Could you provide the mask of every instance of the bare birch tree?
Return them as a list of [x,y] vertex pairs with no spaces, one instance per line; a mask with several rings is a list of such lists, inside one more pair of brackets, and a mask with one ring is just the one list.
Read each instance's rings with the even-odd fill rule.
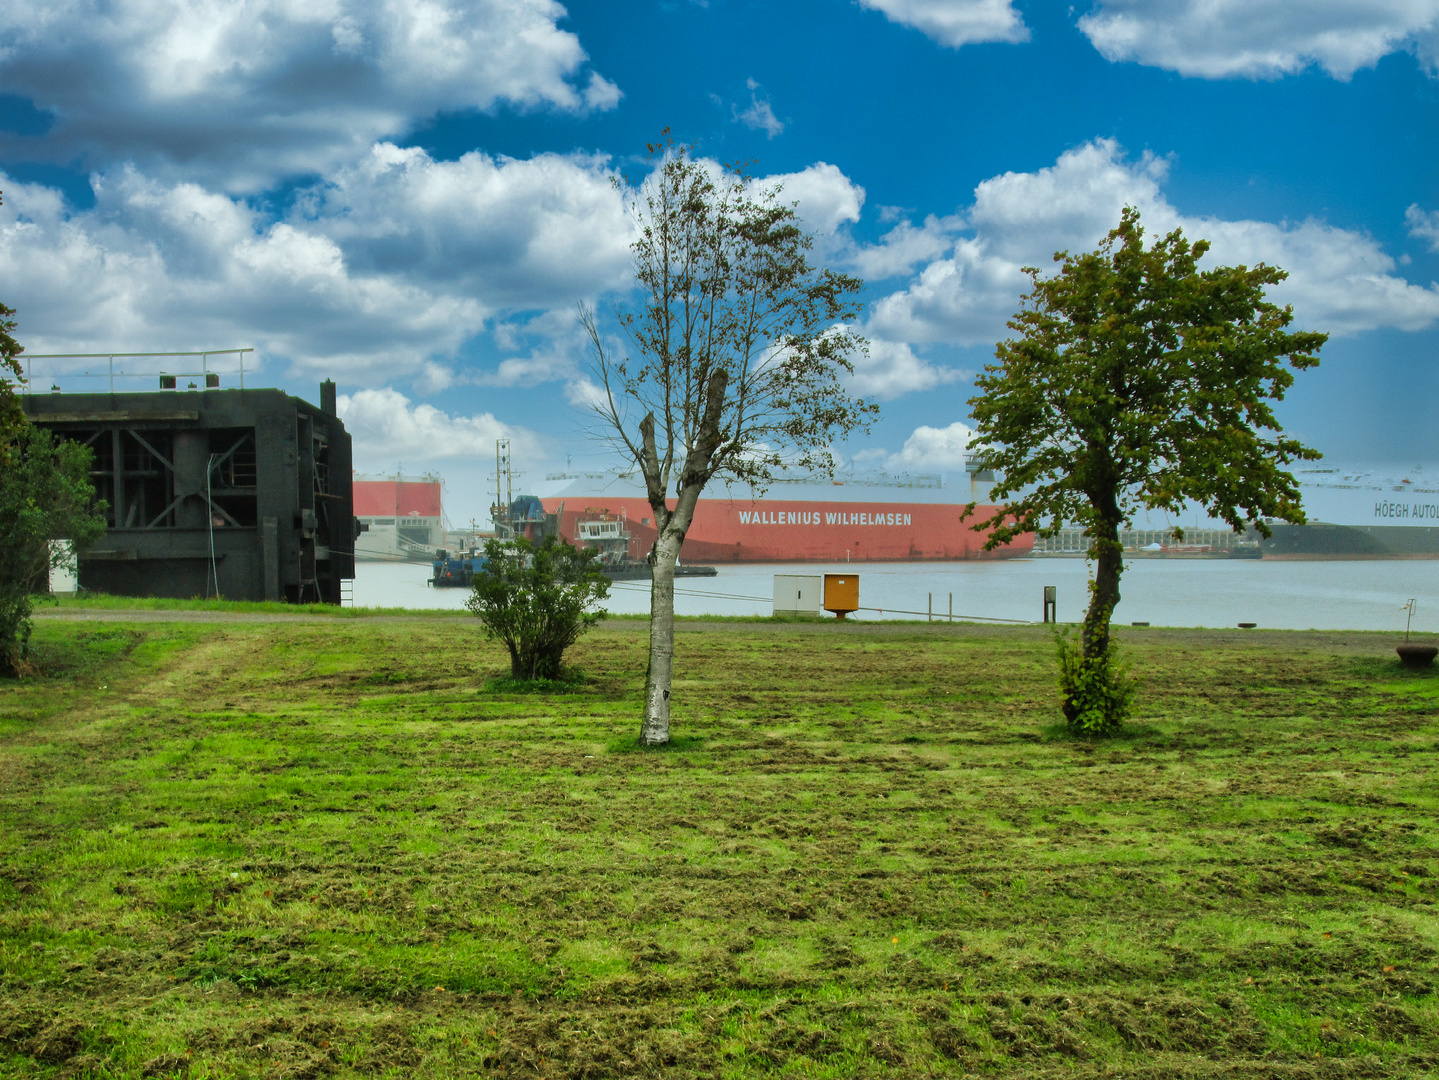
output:
[[596,408],[618,447],[639,466],[659,534],[648,556],[653,578],[648,672],[640,744],[668,743],[674,646],[674,574],[683,543],[705,485],[718,476],[764,487],[779,467],[827,471],[832,468],[829,446],[835,439],[867,424],[877,407],[848,394],[842,377],[853,372],[851,357],[866,345],[847,325],[858,316],[861,280],[811,265],[812,237],[801,227],[793,204],[781,203],[779,187],[759,188],[738,167],[716,168],[669,139],[647,147],[659,165],[631,203],[639,234],[632,245],[636,279],[644,298],[636,307],[617,306],[614,319],[635,355],[625,355],[610,344],[591,309],[581,309],[601,390]]

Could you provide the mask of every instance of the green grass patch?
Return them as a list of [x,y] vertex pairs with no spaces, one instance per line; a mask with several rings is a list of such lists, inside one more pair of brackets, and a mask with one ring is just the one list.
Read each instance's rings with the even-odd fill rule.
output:
[[500,694],[561,694],[583,692],[592,682],[582,669],[570,668],[564,671],[562,677],[557,679],[539,678],[531,679],[515,678],[508,674],[492,676],[484,681],[483,688],[486,692]]
[[670,742],[660,745],[641,745],[638,734],[630,734],[611,739],[606,745],[606,752],[611,753],[644,753],[671,754],[701,749],[703,745],[703,737],[672,734]]
[[161,611],[293,615],[320,615],[341,618],[358,618],[399,615],[444,618],[466,617],[467,612],[448,609],[383,607],[346,607],[318,603],[298,604],[201,598],[120,597],[107,594],[86,592],[74,597],[37,596],[32,598],[37,611],[57,610],[65,612],[102,611]]
[[1116,740],[1073,739],[1058,718],[1051,640],[1042,628],[683,622],[677,639],[673,742],[641,751],[636,740],[647,653],[643,622],[618,621],[585,637],[569,654],[584,680],[539,687],[506,684],[507,656],[473,620],[38,623],[36,677],[0,685],[0,1077],[915,1077],[1343,1078],[1432,1076],[1439,1061],[1439,791],[1439,675],[1404,672],[1381,635],[1123,630],[1128,657],[1144,680],[1138,721]]

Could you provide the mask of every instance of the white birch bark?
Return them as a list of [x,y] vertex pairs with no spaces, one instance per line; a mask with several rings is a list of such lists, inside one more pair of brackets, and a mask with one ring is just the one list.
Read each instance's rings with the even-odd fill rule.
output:
[[670,740],[670,702],[674,649],[674,585],[675,569],[682,543],[681,537],[666,529],[656,541],[652,562],[652,587],[649,664],[646,683],[645,705],[640,738],[641,745],[660,745]]
[[[701,491],[717,474],[764,483],[783,464],[782,445],[799,452],[788,460],[804,468],[825,467],[835,437],[863,424],[875,406],[849,398],[841,378],[855,369],[848,356],[865,345],[850,329],[860,314],[851,298],[864,286],[860,280],[809,265],[812,239],[801,227],[793,206],[779,201],[779,186],[756,190],[740,168],[727,169],[717,180],[709,163],[690,158],[692,148],[675,145],[666,133],[663,141],[648,148],[662,163],[632,204],[641,231],[632,246],[637,282],[647,295],[640,307],[616,309],[618,323],[640,355],[636,361],[613,351],[588,308],[580,308],[604,394],[594,408],[643,476],[658,535],[649,555],[652,578],[650,651],[640,741],[645,746],[668,743],[675,642],[674,570]],[[629,416],[643,413],[637,432],[628,429]]]
[[650,658],[640,739],[641,745],[660,745],[668,742],[674,646],[674,571],[685,537],[693,519],[700,495],[711,474],[711,462],[721,437],[719,422],[729,376],[722,368],[710,374],[707,383],[704,408],[698,424],[697,439],[689,446],[680,474],[680,484],[674,509],[668,509],[666,494],[668,468],[660,466],[655,440],[655,418],[652,412],[640,423],[641,452],[638,456],[646,481],[647,493],[659,531],[649,557],[652,579]]

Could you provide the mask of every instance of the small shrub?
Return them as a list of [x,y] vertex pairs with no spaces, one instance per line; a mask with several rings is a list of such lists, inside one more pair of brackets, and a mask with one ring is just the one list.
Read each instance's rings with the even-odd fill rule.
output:
[[599,554],[593,550],[576,548],[558,537],[548,537],[537,547],[525,540],[485,542],[485,568],[474,578],[472,595],[465,606],[483,622],[487,635],[506,644],[510,654],[512,680],[564,682],[563,652],[604,615],[603,609],[588,610],[609,595],[609,579],[598,570]]
[[1128,666],[1120,661],[1117,647],[1111,639],[1106,650],[1095,656],[1085,657],[1081,640],[1070,637],[1069,633],[1056,631],[1055,638],[1058,663],[1061,707],[1070,730],[1075,733],[1092,736],[1107,735],[1117,732],[1133,712],[1137,680],[1129,674]]

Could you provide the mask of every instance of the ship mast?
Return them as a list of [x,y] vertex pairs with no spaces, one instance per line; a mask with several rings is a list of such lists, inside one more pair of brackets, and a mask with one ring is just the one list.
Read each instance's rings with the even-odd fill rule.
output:
[[497,536],[503,539],[513,537],[509,519],[511,506],[513,502],[510,439],[497,439],[496,444],[496,471],[494,478],[496,485],[496,501],[491,510],[491,515],[496,527]]

